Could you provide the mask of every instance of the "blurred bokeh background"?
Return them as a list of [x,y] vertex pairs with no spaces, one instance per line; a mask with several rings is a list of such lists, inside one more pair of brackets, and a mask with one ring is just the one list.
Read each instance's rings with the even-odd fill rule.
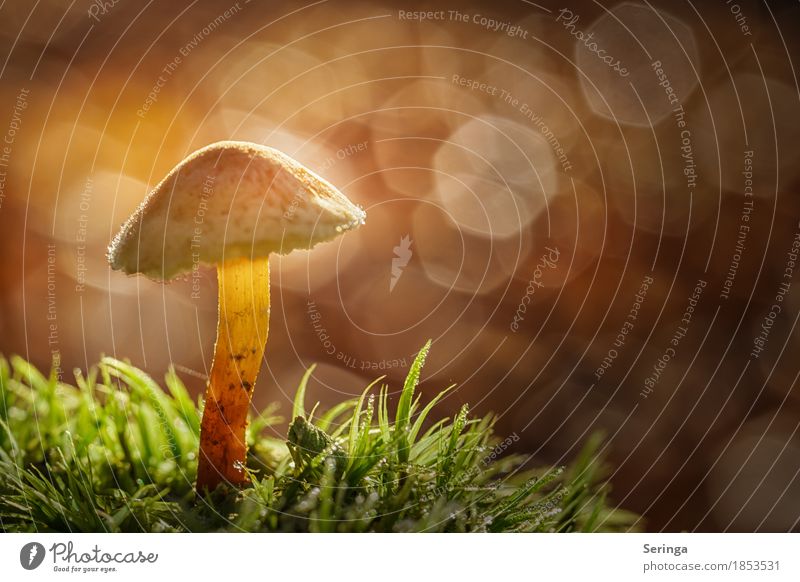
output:
[[366,226],[331,243],[272,260],[273,307],[266,363],[256,389],[256,409],[278,400],[284,413],[304,368],[317,363],[309,393],[326,406],[357,394],[379,374],[399,387],[412,356],[429,337],[434,341],[422,388],[429,394],[457,382],[439,413],[450,414],[468,401],[476,412],[497,412],[499,433],[519,435],[516,447],[536,464],[566,462],[595,430],[606,431],[614,503],[641,513],[647,530],[786,531],[800,528],[800,329],[800,198],[800,95],[795,65],[800,59],[800,8],[796,2],[645,0],[638,2],[441,2],[324,0],[315,2],[6,0],[0,11],[0,353],[20,355],[47,369],[54,359],[65,381],[106,354],[127,358],[159,379],[172,363],[195,393],[202,392],[212,353],[216,321],[216,275],[213,268],[166,285],[109,271],[104,253],[115,231],[155,184],[188,153],[216,140],[243,139],[280,148],[334,183],[369,213]]

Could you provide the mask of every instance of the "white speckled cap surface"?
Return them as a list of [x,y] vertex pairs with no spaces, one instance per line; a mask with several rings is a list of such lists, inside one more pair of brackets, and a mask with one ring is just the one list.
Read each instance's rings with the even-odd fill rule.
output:
[[318,243],[332,240],[340,234],[363,224],[366,214],[329,183],[282,152],[261,145],[244,142],[225,141],[212,144],[193,153],[179,164],[155,187],[122,227],[110,245],[108,256],[112,268],[130,274],[141,273],[153,279],[167,280],[191,271],[195,263],[216,264],[235,258],[259,258],[274,252],[285,254],[295,249],[309,249]]

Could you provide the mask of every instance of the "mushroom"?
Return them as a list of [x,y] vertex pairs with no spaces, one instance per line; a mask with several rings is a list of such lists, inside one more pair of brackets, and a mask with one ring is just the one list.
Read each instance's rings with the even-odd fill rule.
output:
[[285,254],[295,249],[310,249],[364,223],[365,213],[332,185],[280,151],[253,143],[225,141],[202,148],[178,164],[152,191],[122,227],[110,245],[108,256],[111,267],[131,275],[139,273],[155,280],[167,281],[190,272],[200,264],[217,265],[219,292],[219,316],[213,364],[206,389],[200,439],[200,450],[196,490],[200,493],[213,490],[221,482],[244,485],[248,410],[267,341],[269,313],[269,254]]

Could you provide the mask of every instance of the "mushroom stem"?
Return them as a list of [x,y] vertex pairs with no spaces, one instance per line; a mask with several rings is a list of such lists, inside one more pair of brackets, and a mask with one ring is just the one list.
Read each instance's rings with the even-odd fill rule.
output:
[[254,260],[240,259],[226,261],[218,266],[219,301],[219,315],[214,358],[205,396],[205,405],[201,426],[197,489],[198,493],[214,490],[219,483],[224,482],[241,486],[246,480],[244,469],[247,449],[246,432],[250,402],[262,361],[268,333],[269,307],[269,266],[267,257]]

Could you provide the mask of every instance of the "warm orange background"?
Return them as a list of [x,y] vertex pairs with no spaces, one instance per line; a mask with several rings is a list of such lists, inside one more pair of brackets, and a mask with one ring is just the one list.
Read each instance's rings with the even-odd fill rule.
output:
[[[800,217],[800,114],[796,71],[800,11],[793,3],[738,1],[740,20],[724,2],[683,3],[532,5],[523,1],[437,4],[468,17],[418,22],[399,15],[432,3],[352,2],[172,2],[64,3],[5,2],[0,9],[0,135],[11,139],[0,181],[0,353],[17,353],[46,368],[58,354],[64,379],[106,354],[127,358],[159,378],[172,362],[198,394],[210,364],[216,321],[216,272],[204,269],[194,298],[191,278],[166,285],[109,271],[105,247],[124,219],[169,169],[194,149],[221,139],[251,140],[283,149],[331,181],[369,212],[366,226],[312,252],[272,258],[273,309],[266,364],[256,388],[257,407],[278,399],[284,412],[304,368],[318,363],[309,395],[327,405],[354,395],[381,373],[398,387],[413,353],[430,337],[435,341],[423,384],[429,394],[454,382],[460,386],[442,405],[442,415],[470,401],[476,413],[497,411],[499,432],[520,434],[519,450],[533,454],[532,463],[565,462],[595,428],[607,431],[615,502],[645,514],[649,529],[797,530],[800,507],[798,412],[800,273],[793,281],[758,359],[749,355],[779,289]],[[660,60],[687,116],[696,184],[688,187],[680,132],[650,61]],[[677,329],[699,279],[707,282],[684,338],[647,399],[640,395]],[[579,45],[572,32],[595,27],[608,52],[629,65],[624,79]],[[599,381],[597,375],[648,276],[653,281],[623,345]],[[409,237],[411,257],[390,291],[393,258],[404,237]],[[753,197],[745,197],[745,150],[753,152]],[[739,241],[741,257],[728,293],[723,293]],[[571,30],[558,15],[563,5],[580,17]],[[550,248],[558,249],[558,261],[536,269]],[[494,30],[482,17],[520,27]],[[530,287],[525,313],[517,311]]]

